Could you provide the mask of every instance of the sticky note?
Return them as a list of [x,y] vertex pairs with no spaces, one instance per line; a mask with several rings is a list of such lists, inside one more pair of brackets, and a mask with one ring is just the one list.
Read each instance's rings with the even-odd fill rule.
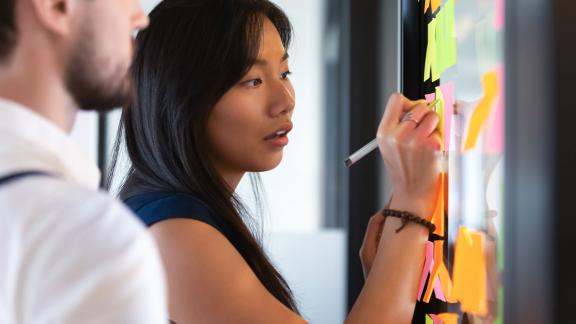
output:
[[441,0],[431,0],[431,3],[432,13],[436,12],[438,8],[439,8],[441,4]]
[[432,233],[440,236],[444,236],[444,226],[445,202],[445,186],[444,184],[446,176],[446,173],[442,172],[438,177],[438,178],[435,190],[435,205],[431,219],[431,223],[436,226],[435,231]]
[[424,7],[424,13],[426,13],[426,12],[430,6],[430,4],[431,0],[425,0]]
[[452,297],[452,281],[450,277],[449,273],[444,263],[442,263],[439,268],[438,271],[438,279],[442,288],[442,291],[447,302],[452,303],[454,303],[458,301]]
[[454,0],[448,0],[440,10],[436,16],[435,37],[436,57],[438,73],[441,74],[450,67],[456,64],[457,54],[457,48],[455,28],[455,19]]
[[443,124],[444,144],[445,150],[450,150],[451,126],[454,112],[455,96],[455,90],[454,83],[450,82],[440,86],[440,91],[443,97],[443,110],[444,108],[443,117]]
[[431,271],[426,290],[424,294],[423,301],[429,303],[430,301],[440,265],[443,263],[443,240],[435,240],[434,243],[434,264]]
[[457,324],[458,322],[458,314],[446,313],[441,313],[443,314],[438,314],[437,317],[445,324]]
[[439,279],[439,277],[437,277],[435,281],[434,288],[434,293],[437,299],[446,302],[446,298],[445,295],[443,288]]
[[426,52],[424,72],[424,77],[423,81],[426,81],[431,78],[433,82],[440,78],[440,72],[438,71],[436,53],[437,55],[436,42],[436,26],[437,22],[435,18],[428,24],[427,30],[428,32],[428,43]]
[[499,154],[503,152],[505,140],[504,129],[504,122],[505,90],[504,67],[500,66],[495,69],[497,80],[497,94],[493,108],[491,111],[488,124],[486,147],[486,152],[490,154]]
[[471,116],[468,132],[464,145],[464,151],[472,149],[476,146],[479,135],[489,116],[498,92],[497,72],[493,71],[484,75],[482,82],[484,92],[484,96],[480,101]]
[[445,143],[444,139],[445,135],[444,132],[444,120],[445,116],[444,113],[444,104],[445,106],[444,97],[442,91],[440,87],[436,87],[435,94],[436,100],[438,100],[438,102],[435,107],[436,107],[435,111],[436,111],[439,117],[439,121],[437,129],[438,130],[440,134],[440,138],[442,139],[442,148],[444,151],[445,147]]
[[426,315],[425,318],[425,324],[434,324],[433,320],[432,319],[429,315]]
[[434,243],[429,241],[426,244],[426,249],[425,262],[420,280],[417,298],[419,300],[421,300],[424,286],[426,281],[426,279],[431,271],[434,263],[433,255],[434,251]]
[[458,231],[457,239],[455,245],[453,280],[453,284],[451,296],[460,302],[462,311],[470,313],[474,315],[485,316],[487,313],[487,279],[485,255],[484,247],[485,241],[484,233],[469,230],[465,227],[461,226]]
[[442,324],[442,322],[440,318],[439,319],[438,315],[434,314],[428,314],[427,317],[430,317],[432,321],[433,324]]
[[494,22],[494,27],[496,31],[500,30],[504,27],[505,19],[505,11],[504,0],[495,0],[494,7],[495,11]]

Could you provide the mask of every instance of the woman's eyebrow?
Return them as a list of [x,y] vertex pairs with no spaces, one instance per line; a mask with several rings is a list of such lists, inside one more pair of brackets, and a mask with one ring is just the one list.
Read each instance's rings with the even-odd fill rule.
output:
[[[264,59],[256,59],[255,63],[253,64],[257,65],[261,65],[265,66],[268,65],[268,61]],[[286,61],[289,57],[289,56],[288,52],[285,52],[280,61],[281,62],[282,62]]]

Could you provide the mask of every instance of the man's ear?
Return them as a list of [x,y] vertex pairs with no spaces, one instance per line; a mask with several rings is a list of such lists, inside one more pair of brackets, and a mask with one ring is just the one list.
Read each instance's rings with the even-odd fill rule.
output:
[[38,20],[38,23],[45,28],[47,32],[63,36],[69,35],[73,32],[74,28],[75,13],[77,12],[77,0],[30,0],[32,8]]

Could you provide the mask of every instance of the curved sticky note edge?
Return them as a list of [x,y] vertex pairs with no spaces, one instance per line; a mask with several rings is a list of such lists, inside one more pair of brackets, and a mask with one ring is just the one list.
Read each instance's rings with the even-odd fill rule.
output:
[[484,96],[472,114],[463,150],[465,151],[472,149],[476,146],[479,135],[489,116],[498,92],[497,72],[493,71],[484,75],[482,83],[484,91]]

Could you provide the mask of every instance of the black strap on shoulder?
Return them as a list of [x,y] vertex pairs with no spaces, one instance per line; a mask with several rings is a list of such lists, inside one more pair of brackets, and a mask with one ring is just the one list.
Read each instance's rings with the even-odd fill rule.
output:
[[0,178],[0,186],[5,185],[9,183],[20,179],[23,178],[31,176],[49,176],[49,174],[45,172],[39,171],[22,171],[24,172],[20,172],[8,175]]

